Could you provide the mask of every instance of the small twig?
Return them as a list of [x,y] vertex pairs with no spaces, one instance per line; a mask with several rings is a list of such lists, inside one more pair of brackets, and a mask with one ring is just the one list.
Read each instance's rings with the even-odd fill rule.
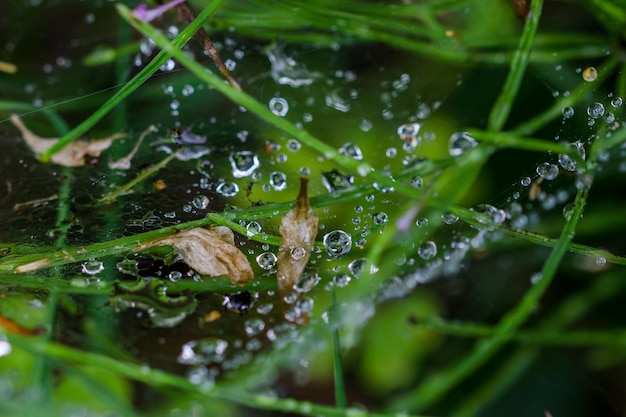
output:
[[147,129],[142,132],[137,141],[134,147],[128,155],[115,161],[108,162],[109,168],[114,169],[120,169],[125,170],[129,169],[131,165],[131,161],[134,157],[138,150],[143,140],[148,134],[156,131],[157,129],[154,125],[150,125]]
[[36,199],[21,203],[16,203],[14,206],[14,211],[19,211],[24,208],[27,207],[31,206],[36,207],[44,204],[51,201],[58,199],[58,194],[55,194],[50,196],[42,198]]
[[[240,91],[243,91],[240,85],[230,73],[224,64],[219,54],[204,28],[201,26],[195,35],[203,47],[205,52],[210,56],[222,74],[234,88]],[[185,1],[177,5],[177,8],[181,17],[189,24],[194,21],[196,17],[195,14],[187,4]]]

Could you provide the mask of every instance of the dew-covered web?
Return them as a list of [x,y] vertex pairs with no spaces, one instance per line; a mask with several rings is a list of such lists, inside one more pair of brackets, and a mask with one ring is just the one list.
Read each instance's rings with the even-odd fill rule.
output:
[[[280,118],[313,135],[337,153],[320,149],[261,119],[256,112],[230,101],[171,58],[119,108],[88,132],[91,138],[107,137],[118,131],[128,135],[75,168],[41,163],[25,145],[8,114],[17,113],[28,128],[43,137],[63,136],[50,113],[61,115],[71,127],[88,117],[104,100],[100,96],[116,83],[115,63],[96,63],[107,55],[95,50],[115,40],[76,41],[57,47],[18,76],[35,80],[8,92],[26,103],[0,115],[1,142],[5,152],[0,158],[0,267],[2,288],[20,288],[18,300],[46,304],[48,293],[68,297],[58,306],[55,342],[71,344],[95,338],[94,323],[107,328],[101,353],[129,357],[147,366],[180,375],[207,394],[228,377],[251,382],[256,372],[264,401],[281,396],[303,396],[302,389],[328,377],[334,330],[341,329],[343,350],[354,354],[350,375],[361,390],[375,392],[374,408],[386,395],[413,387],[420,373],[401,373],[403,367],[431,366],[420,361],[440,349],[445,356],[470,347],[441,347],[442,336],[415,329],[422,321],[437,324],[439,318],[497,323],[542,276],[540,270],[575,208],[576,193],[591,186],[590,168],[596,171],[596,182],[622,175],[626,168],[621,147],[594,152],[594,144],[621,132],[622,99],[600,63],[543,61],[526,76],[502,137],[487,128],[489,113],[510,67],[503,65],[483,69],[433,55],[425,57],[380,43],[358,42],[340,36],[300,41],[239,33],[234,27],[211,35],[227,69],[247,93]],[[191,229],[222,225],[234,231],[233,246],[250,261],[255,278],[243,288],[223,277],[208,277],[193,269],[180,248],[153,243]],[[280,250],[280,222],[299,197],[302,177],[308,178],[308,197],[320,223],[305,271],[286,295],[279,293],[276,274]],[[620,240],[594,232],[609,198],[589,202],[601,212],[582,226],[591,246],[573,248],[573,270],[603,272],[607,263],[621,263],[597,245],[620,251]],[[136,41],[125,80],[139,72],[161,50],[154,41],[126,33],[126,42]],[[82,11],[81,26],[99,25],[98,13],[114,13],[104,1]],[[170,39],[175,38],[185,26],[168,15],[154,24]],[[183,51],[217,74],[212,62],[192,40]],[[407,360],[401,365],[389,364],[387,370],[373,363],[396,353]],[[10,37],[3,48],[10,53],[24,44]],[[72,85],[86,67],[106,81],[83,75]],[[15,272],[25,272],[22,287],[13,282]],[[236,8],[223,13],[226,21],[236,15]],[[453,32],[439,42],[457,42]],[[603,194],[620,192],[598,186]],[[545,144],[522,143],[525,137]],[[472,158],[484,158],[473,169]],[[392,347],[380,343],[379,332]],[[87,324],[73,325],[83,316]],[[295,257],[299,248],[288,248]]]

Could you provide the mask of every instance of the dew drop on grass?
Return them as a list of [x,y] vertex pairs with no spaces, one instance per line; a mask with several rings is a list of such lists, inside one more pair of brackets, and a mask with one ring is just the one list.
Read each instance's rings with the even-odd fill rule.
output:
[[328,233],[323,237],[323,243],[325,248],[328,255],[334,258],[338,258],[345,255],[350,252],[352,245],[352,240],[351,236],[347,233],[341,230],[335,230]]
[[254,236],[255,235],[261,232],[262,228],[260,224],[256,221],[252,221],[246,225],[246,233],[248,237]]
[[250,151],[240,151],[238,152],[234,152],[230,154],[229,159],[232,169],[233,176],[236,178],[241,178],[249,176],[260,166],[259,158],[256,154]]
[[449,212],[442,214],[442,219],[446,224],[451,225],[455,223],[459,220],[459,216]]
[[566,220],[570,220],[575,210],[575,205],[573,204],[568,204],[563,207],[563,215]]
[[387,223],[389,219],[388,215],[384,212],[379,212],[372,214],[372,218],[375,225],[381,225]]
[[364,132],[368,132],[372,129],[373,125],[373,123],[369,120],[364,118],[360,120],[359,128]]
[[532,183],[532,181],[530,177],[525,177],[520,181],[522,186],[527,187]]
[[292,138],[287,141],[287,149],[292,152],[297,152],[301,149],[301,145],[300,142],[295,139]]
[[182,278],[183,274],[179,271],[173,271],[169,273],[168,277],[170,281],[175,282],[179,281]]
[[356,160],[362,160],[363,158],[363,154],[359,146],[351,142],[349,142],[345,144],[339,149],[339,153],[345,156],[351,157],[352,158]]
[[605,109],[602,103],[596,102],[588,107],[587,110],[587,114],[593,119],[597,119],[603,116],[605,111]]
[[315,287],[319,283],[320,279],[319,275],[315,274],[304,274],[302,278],[294,285],[294,289],[299,293],[305,293],[309,291]]
[[615,98],[611,100],[611,105],[616,108],[621,106],[623,103],[623,102],[622,98],[618,97]]
[[174,60],[172,59],[168,59],[165,63],[161,65],[160,70],[163,72],[169,72],[175,69],[176,64]]
[[201,339],[195,340],[186,343],[182,346],[181,351],[177,359],[179,363],[191,365],[200,365],[212,363],[219,363],[223,361],[225,352],[228,347],[228,342],[218,338],[209,337]]
[[497,224],[502,224],[506,219],[506,212],[491,205],[487,204],[482,204],[473,209],[477,212],[486,214],[489,218],[492,223]]
[[269,103],[269,108],[274,115],[282,117],[288,113],[289,109],[289,105],[287,101],[283,98],[277,97],[273,97]]
[[208,197],[204,195],[199,195],[193,198],[192,204],[195,208],[204,210],[208,208],[210,203],[210,201]]
[[564,107],[562,110],[562,114],[564,118],[568,119],[574,116],[574,109],[571,107]]
[[283,172],[277,171],[275,171],[271,173],[270,172],[269,181],[272,188],[278,191],[280,191],[284,190],[287,186],[287,176]]
[[372,274],[378,271],[378,268],[368,260],[365,258],[361,258],[353,261],[348,265],[348,269],[352,275],[358,278],[364,275],[365,273]]
[[277,258],[275,254],[271,252],[264,252],[257,256],[256,260],[258,265],[263,269],[265,270],[269,270],[273,268],[276,264]]
[[413,139],[417,137],[420,131],[421,125],[417,123],[407,123],[409,124],[404,124],[398,127],[397,132],[401,140],[405,141]]
[[536,171],[539,176],[547,180],[552,180],[556,178],[558,174],[559,169],[556,165],[544,162],[537,166]]
[[83,273],[90,275],[95,275],[99,273],[104,270],[104,266],[102,262],[100,261],[94,260],[91,260],[84,262],[81,267]]
[[351,280],[351,277],[347,274],[343,273],[339,273],[333,277],[333,282],[335,286],[340,287],[344,287],[348,285]]
[[543,277],[542,273],[538,272],[531,275],[530,280],[531,284],[534,285],[541,281]]
[[[7,355],[11,353],[12,349],[12,347],[10,343],[4,335],[0,335],[0,357],[6,356]],[[2,387],[6,389],[9,387]]]
[[437,246],[435,242],[433,241],[428,241],[424,243],[418,248],[418,254],[421,258],[425,260],[429,260],[436,256],[437,252]]
[[583,70],[582,75],[583,79],[588,82],[591,82],[596,80],[598,76],[598,72],[595,67],[588,67]]
[[423,217],[425,218],[418,218],[415,222],[416,226],[422,228],[427,226],[429,222],[428,218]]
[[349,175],[345,175],[341,174],[338,170],[334,169],[332,171],[326,172],[322,172],[322,182],[325,188],[330,192],[334,192],[339,190],[343,190],[351,187],[354,183],[354,177]]
[[239,188],[237,184],[230,182],[222,181],[217,185],[216,190],[216,192],[225,197],[232,197],[236,195],[239,191]]
[[244,321],[244,326],[246,334],[251,337],[258,335],[265,329],[265,323],[262,319],[258,318],[252,318]]
[[458,156],[478,145],[477,144],[477,141],[471,136],[466,132],[456,132],[451,135],[449,142],[449,154],[452,156]]
[[419,188],[423,185],[423,181],[422,177],[418,176],[416,176],[411,179],[411,186],[414,188]]

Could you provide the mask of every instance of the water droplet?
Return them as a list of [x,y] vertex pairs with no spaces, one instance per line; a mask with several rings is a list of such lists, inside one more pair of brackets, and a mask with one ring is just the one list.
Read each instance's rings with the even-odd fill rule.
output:
[[195,208],[200,209],[206,209],[209,207],[210,201],[208,197],[204,195],[199,195],[193,198],[192,204]]
[[427,260],[432,259],[437,253],[437,246],[435,242],[433,241],[428,241],[424,243],[418,248],[418,254],[422,259]]
[[202,339],[194,340],[186,343],[182,346],[181,351],[177,359],[180,364],[198,365],[223,362],[224,354],[228,346],[228,342],[218,338],[208,337]]
[[458,132],[451,135],[449,142],[449,152],[451,156],[458,156],[478,145],[477,144],[477,141],[466,132]]
[[251,237],[261,232],[262,228],[260,224],[256,221],[252,221],[246,225],[246,236]]
[[168,278],[171,280],[169,281],[175,282],[179,281],[182,278],[183,274],[179,271],[173,271],[169,273]]
[[368,260],[365,258],[360,258],[351,262],[348,266],[349,271],[357,278],[361,276],[366,273],[372,274],[378,271],[378,268]]
[[333,278],[334,285],[338,287],[344,287],[348,285],[351,280],[351,278],[348,274],[342,273],[335,275]]
[[174,60],[172,59],[168,59],[165,63],[160,66],[160,70],[163,72],[169,72],[175,69],[176,64]]
[[188,84],[187,84],[183,86],[182,93],[183,96],[191,96],[194,92],[195,91],[194,87]]
[[273,308],[273,304],[271,303],[265,303],[259,305],[256,310],[259,314],[265,315],[269,314],[272,310]]
[[618,97],[617,97],[612,100],[611,101],[611,105],[616,108],[621,106],[623,103],[623,102],[622,98]]
[[264,252],[257,256],[256,260],[258,265],[263,269],[268,270],[272,269],[276,264],[277,258],[275,254],[271,252]]
[[236,178],[241,178],[249,176],[260,166],[259,158],[256,154],[250,151],[238,151],[230,154],[229,159],[232,169],[233,176]]
[[428,218],[424,218],[426,217],[422,218],[418,218],[415,223],[418,227],[422,228],[427,226],[429,222]]
[[594,81],[597,79],[598,75],[596,68],[592,67],[588,67],[582,72],[582,76],[585,81],[590,82]]
[[258,318],[252,318],[244,321],[245,330],[246,334],[251,337],[260,334],[265,328],[265,323],[262,319]]
[[361,163],[357,168],[357,172],[360,176],[364,177],[368,175],[369,173],[373,171],[373,167],[367,163]]
[[332,171],[326,172],[322,172],[322,182],[325,188],[330,192],[332,192],[349,188],[354,184],[354,176],[345,175],[341,174],[338,170],[334,169]]
[[506,219],[506,212],[491,205],[487,204],[482,204],[473,209],[473,210],[477,212],[486,214],[490,218],[491,222],[498,225],[503,223]]
[[397,155],[397,149],[393,147],[389,147],[385,152],[385,155],[389,158],[395,158]]
[[[0,335],[0,357],[3,357],[11,353],[12,349],[12,347],[5,335]],[[5,388],[9,388],[7,387],[2,387]]]
[[556,178],[560,169],[556,165],[544,162],[537,166],[536,171],[539,176],[547,180],[552,180]]
[[[284,45],[280,43],[276,43],[272,48],[267,48],[265,52],[270,62],[271,66],[270,75],[276,83],[283,85],[288,85],[295,88],[312,84],[317,75],[309,72],[303,67],[298,64],[295,59],[289,56],[283,51]],[[244,57],[242,52],[241,57]]]
[[345,113],[350,110],[350,104],[343,99],[336,91],[325,97],[325,101],[326,105],[337,110]]
[[564,117],[564,118],[568,119],[574,116],[575,111],[574,110],[572,107],[564,107],[562,110],[562,114]]
[[302,247],[295,247],[291,249],[290,253],[291,257],[295,260],[299,260],[305,257],[306,255],[306,249]]
[[413,139],[417,137],[420,131],[421,125],[417,123],[410,123],[408,124],[404,124],[398,127],[397,132],[401,140],[405,141]]
[[521,181],[521,185],[527,187],[531,184],[532,181],[530,177],[523,177]]
[[455,223],[459,220],[459,216],[449,212],[442,214],[442,219],[446,224],[450,225]]
[[534,285],[541,281],[543,277],[542,273],[538,272],[531,275],[530,280],[531,284]]
[[283,98],[277,97],[273,97],[269,103],[269,108],[272,112],[274,114],[281,117],[285,116],[289,110],[289,106],[287,101]]
[[347,254],[351,250],[352,244],[352,240],[351,236],[347,233],[341,230],[336,230],[326,234],[323,238],[323,243],[327,252],[331,257],[338,258]]
[[283,172],[277,171],[275,171],[271,173],[270,172],[269,181],[270,184],[275,190],[280,191],[284,190],[287,186],[287,176]]
[[419,188],[423,185],[423,181],[422,177],[418,176],[411,178],[411,186],[415,188]]
[[597,102],[588,107],[587,110],[587,114],[593,119],[597,119],[603,116],[605,111],[604,107],[601,103]]
[[295,139],[292,138],[287,141],[287,149],[292,152],[297,152],[301,149],[301,145],[300,142]]
[[367,132],[371,130],[373,126],[373,124],[370,120],[363,118],[360,123],[359,126],[359,127],[362,131]]
[[375,225],[381,225],[387,223],[389,219],[388,216],[385,212],[379,212],[372,214],[372,218]]
[[82,265],[82,272],[89,275],[95,275],[104,270],[104,266],[102,262],[95,260],[91,260],[84,262]]
[[216,192],[225,197],[232,197],[236,195],[239,191],[239,186],[235,183],[223,181],[218,184],[216,188]]
[[357,160],[362,160],[363,158],[363,154],[360,148],[356,144],[349,142],[345,144],[339,149],[339,153],[345,156],[347,156]]
[[575,205],[573,204],[568,204],[563,207],[563,215],[566,220],[570,220],[575,210]]
[[294,289],[299,293],[305,293],[309,291],[315,287],[319,283],[320,279],[319,275],[315,274],[306,274],[294,285]]

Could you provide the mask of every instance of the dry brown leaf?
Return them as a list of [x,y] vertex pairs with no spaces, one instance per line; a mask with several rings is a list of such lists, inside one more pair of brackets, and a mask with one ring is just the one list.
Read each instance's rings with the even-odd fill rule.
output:
[[[91,141],[83,140],[77,140],[69,144],[56,153],[51,158],[52,162],[64,166],[72,167],[85,165],[87,156],[94,158],[100,156],[101,152],[109,148],[114,140],[126,136],[124,133],[118,133],[106,138]],[[12,113],[11,118],[12,123],[20,130],[24,140],[32,151],[37,157],[46,151],[51,147],[58,142],[59,138],[46,138],[38,136],[29,130],[23,123],[18,115]]]
[[282,299],[290,293],[294,292],[294,285],[298,282],[309,259],[318,230],[319,219],[310,205],[307,190],[308,178],[301,178],[300,191],[293,209],[283,216],[279,230],[282,237],[277,260],[277,276],[279,291]]
[[233,232],[228,228],[221,225],[209,228],[197,228],[179,232],[169,236],[137,247],[135,252],[156,246],[172,246],[189,266],[199,274],[210,276],[227,276],[234,284],[244,285],[254,279],[254,274],[247,258],[235,245]]

